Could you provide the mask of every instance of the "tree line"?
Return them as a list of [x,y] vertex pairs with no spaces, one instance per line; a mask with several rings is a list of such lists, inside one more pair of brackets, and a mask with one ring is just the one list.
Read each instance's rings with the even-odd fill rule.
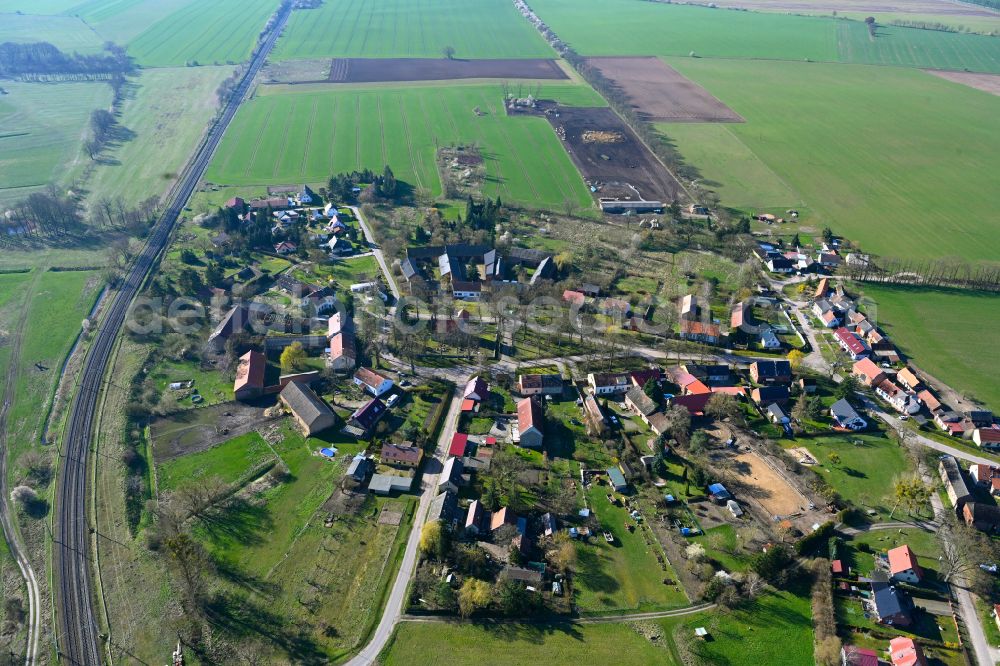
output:
[[103,54],[94,54],[64,53],[49,42],[37,42],[22,44],[10,42],[0,43],[0,78],[22,78],[26,81],[38,76],[70,76],[103,79],[132,72],[135,67],[123,48],[110,42],[105,44]]
[[958,257],[946,257],[935,259],[872,257],[870,260],[846,265],[843,269],[848,277],[856,281],[908,285],[914,285],[979,290],[1000,291],[1000,262],[971,262]]

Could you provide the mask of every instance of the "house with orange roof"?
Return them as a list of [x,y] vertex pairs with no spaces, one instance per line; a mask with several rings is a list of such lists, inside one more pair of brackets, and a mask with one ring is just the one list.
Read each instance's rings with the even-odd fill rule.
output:
[[915,584],[920,582],[923,576],[923,571],[918,565],[916,556],[907,544],[889,550],[887,554],[890,575],[893,579]]
[[234,392],[236,400],[250,400],[263,395],[266,365],[266,356],[252,349],[239,358],[234,384]]
[[877,385],[886,379],[887,375],[875,362],[868,358],[863,358],[854,363],[852,370],[852,374],[861,380],[864,385],[869,387]]
[[519,439],[519,443],[522,447],[535,448],[541,448],[544,435],[544,427],[542,410],[540,402],[528,396],[517,403],[517,412]]
[[926,666],[927,662],[920,647],[914,642],[912,638],[904,637],[898,637],[890,640],[889,648],[890,656],[893,666]]

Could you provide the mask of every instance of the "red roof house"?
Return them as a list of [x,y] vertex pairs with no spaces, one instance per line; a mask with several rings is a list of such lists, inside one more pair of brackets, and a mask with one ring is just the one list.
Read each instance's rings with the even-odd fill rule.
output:
[[888,556],[889,568],[892,578],[911,583],[919,583],[923,575],[922,569],[918,565],[916,557],[908,545],[903,545],[889,550],[887,556]]
[[893,666],[926,666],[927,662],[919,646],[911,638],[905,637],[898,637],[891,640],[889,646],[890,655]]
[[454,433],[449,451],[449,456],[464,457],[467,447],[469,434],[458,433]]
[[234,384],[234,392],[237,400],[252,399],[261,395],[263,391],[266,366],[266,357],[262,353],[252,350],[240,357]]

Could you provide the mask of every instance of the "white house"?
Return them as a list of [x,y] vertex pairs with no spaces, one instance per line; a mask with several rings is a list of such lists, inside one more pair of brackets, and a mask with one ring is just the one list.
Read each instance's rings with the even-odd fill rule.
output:
[[762,348],[767,349],[777,349],[781,347],[781,342],[771,329],[766,329],[761,332],[760,341]]
[[370,368],[362,367],[356,371],[353,378],[356,385],[360,386],[368,392],[378,398],[393,388],[393,381],[390,379],[381,375]]
[[625,375],[606,373],[588,373],[587,380],[595,395],[608,394],[627,391],[631,385],[628,377]]

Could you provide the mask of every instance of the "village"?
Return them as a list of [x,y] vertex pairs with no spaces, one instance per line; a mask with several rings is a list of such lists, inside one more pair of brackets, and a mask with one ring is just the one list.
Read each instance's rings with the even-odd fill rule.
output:
[[[798,557],[829,548],[834,605],[843,619],[858,611],[865,621],[838,620],[857,641],[843,646],[844,663],[865,664],[889,651],[895,664],[921,663],[925,653],[952,664],[957,653],[957,625],[927,631],[929,617],[953,616],[946,599],[950,581],[918,561],[941,549],[922,527],[935,519],[915,518],[914,542],[882,547],[853,524],[902,525],[885,506],[895,490],[874,480],[843,488],[838,479],[869,476],[843,462],[867,446],[887,460],[904,461],[896,428],[933,429],[969,448],[992,450],[1000,443],[1000,431],[988,410],[952,410],[911,367],[837,280],[838,248],[826,244],[815,256],[762,243],[753,253],[769,274],[749,297],[725,304],[704,293],[688,293],[673,303],[640,302],[571,276],[552,253],[529,248],[467,244],[409,245],[400,257],[382,257],[357,207],[332,205],[305,186],[286,196],[227,201],[222,216],[268,230],[271,246],[264,251],[234,248],[225,231],[214,236],[206,261],[253,260],[210,291],[220,314],[207,336],[202,368],[233,363],[231,390],[217,392],[206,410],[226,410],[233,399],[250,410],[243,430],[288,417],[314,455],[339,467],[327,522],[375,497],[379,503],[416,502],[412,529],[421,531],[420,555],[406,607],[413,613],[584,613],[641,603],[664,609],[694,603],[726,603],[756,594],[757,581],[781,587],[784,566]],[[630,351],[579,350],[568,331],[565,351],[519,359],[517,330],[531,331],[531,322],[511,330],[491,304],[500,295],[518,298],[552,294],[552,312],[630,337]],[[963,465],[944,454],[935,468],[957,520],[986,534],[1000,530],[1000,465]],[[198,388],[171,375],[170,389],[197,404],[204,399]],[[422,313],[407,301],[445,299],[445,305]],[[669,355],[654,348],[663,338],[689,345]],[[594,565],[617,583],[607,589],[594,583]],[[427,332],[399,334],[399,321]],[[272,275],[259,269],[266,262],[280,270]]]

